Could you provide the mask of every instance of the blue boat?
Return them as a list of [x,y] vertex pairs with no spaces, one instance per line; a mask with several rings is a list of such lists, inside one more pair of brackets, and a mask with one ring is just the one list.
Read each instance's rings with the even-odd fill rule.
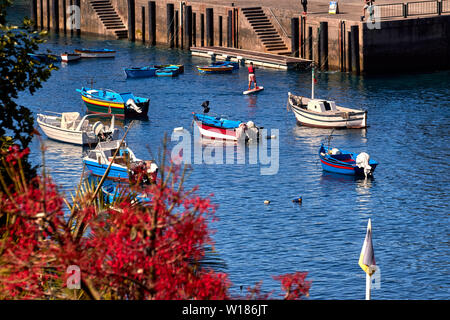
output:
[[132,192],[127,184],[123,184],[110,182],[105,182],[101,188],[105,198],[107,204],[112,204],[115,200],[129,198],[132,203],[138,201],[136,202],[142,203],[151,202],[151,198],[144,193],[140,193]]
[[119,93],[106,89],[93,89],[84,87],[81,89],[76,89],[76,91],[81,93],[82,99],[90,113],[109,113],[120,117],[131,118],[147,118],[150,100],[147,98],[135,97],[131,92]]
[[115,57],[116,51],[111,49],[88,49],[85,48],[81,49],[74,49],[75,53],[81,54],[82,59],[83,58],[113,58]]
[[[107,179],[114,180],[128,181],[136,168],[145,168],[150,175],[154,175],[155,179],[158,166],[152,161],[144,161],[136,157],[130,148],[129,149],[124,141],[121,145],[119,140],[113,140],[115,141],[103,142],[98,143],[95,149],[90,150],[87,155],[83,159],[83,163],[88,171],[94,176],[98,176],[102,177],[105,173],[109,165],[111,164],[110,170],[107,176]],[[119,149],[117,154],[113,162],[113,156],[117,149]]]
[[170,66],[162,68],[156,70],[156,76],[171,77],[178,76],[180,72],[179,71],[179,67],[178,67],[174,65],[172,66]]
[[60,61],[61,60],[60,57],[53,54],[48,54],[32,53],[28,53],[28,57],[29,56],[34,60],[39,63],[44,63],[48,64]]
[[124,68],[125,73],[127,76],[127,78],[140,78],[151,77],[156,75],[155,73],[157,69],[157,68],[156,68],[148,66],[144,67],[140,67],[142,68],[136,67]]
[[232,66],[233,68],[233,70],[235,70],[239,69],[239,64],[238,62],[228,61],[221,61],[212,63],[211,64],[210,66]]
[[319,156],[323,170],[325,171],[347,175],[360,176],[366,176],[373,175],[373,173],[378,164],[377,161],[370,159],[369,155],[363,152],[359,154],[352,152],[328,147],[322,144],[319,150]]

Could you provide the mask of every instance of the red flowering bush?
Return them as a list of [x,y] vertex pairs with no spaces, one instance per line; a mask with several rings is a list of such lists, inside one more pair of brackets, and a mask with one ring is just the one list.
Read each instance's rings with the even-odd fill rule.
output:
[[[0,227],[0,299],[76,299],[80,298],[109,299],[230,299],[228,275],[202,267],[200,262],[205,254],[205,245],[212,244],[207,222],[214,219],[215,207],[208,198],[202,198],[196,195],[196,189],[184,190],[182,185],[184,174],[180,176],[176,167],[162,167],[156,182],[146,186],[144,191],[152,200],[147,203],[133,203],[127,199],[108,207],[102,206],[101,195],[96,187],[80,186],[70,203],[61,197],[54,183],[47,177],[37,177],[27,182],[20,173],[20,158],[28,153],[12,147],[3,163],[14,182],[12,186],[4,186],[5,192],[0,194],[0,218],[6,218],[6,224]],[[285,299],[298,298],[308,293],[309,283],[305,282],[306,274],[297,273],[278,277],[286,294]],[[80,290],[76,291],[66,288],[69,282],[73,284],[73,275],[67,272],[69,266],[77,266],[80,271]],[[261,295],[257,286],[247,298],[268,298],[269,294]],[[3,185],[6,180],[0,176]]]

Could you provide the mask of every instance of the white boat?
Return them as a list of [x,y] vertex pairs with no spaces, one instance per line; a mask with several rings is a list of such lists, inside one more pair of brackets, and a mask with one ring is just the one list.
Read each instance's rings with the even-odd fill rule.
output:
[[288,104],[291,110],[293,111],[298,123],[305,126],[323,128],[363,128],[367,127],[367,111],[365,110],[354,109],[337,106],[334,101],[314,98],[314,69],[313,67],[312,76],[312,91],[311,98],[304,97],[295,95],[288,91]]
[[68,52],[61,54],[61,60],[64,62],[68,62],[75,61],[81,59],[81,54],[77,53],[66,53]]
[[[115,119],[113,115],[111,118],[111,123],[109,127],[104,125],[101,121],[89,121],[98,116],[98,114],[87,115],[81,118],[79,112],[71,112],[59,113],[47,112],[44,114],[38,114],[37,121],[42,130],[50,139],[80,145],[96,144],[101,141],[107,141],[117,139],[119,132],[118,128],[115,128],[114,123]],[[104,115],[111,116],[109,114]]]
[[115,50],[107,49],[86,49],[82,48],[84,49],[74,49],[75,53],[81,54],[82,59],[83,58],[114,58],[115,56],[116,51]]

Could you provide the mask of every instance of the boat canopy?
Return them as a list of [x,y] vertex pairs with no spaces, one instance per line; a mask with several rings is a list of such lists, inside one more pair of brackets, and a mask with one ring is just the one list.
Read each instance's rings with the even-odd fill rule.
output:
[[313,99],[308,102],[307,109],[311,111],[319,112],[323,113],[324,112],[336,112],[337,110],[336,106],[334,101],[321,100],[317,99]]

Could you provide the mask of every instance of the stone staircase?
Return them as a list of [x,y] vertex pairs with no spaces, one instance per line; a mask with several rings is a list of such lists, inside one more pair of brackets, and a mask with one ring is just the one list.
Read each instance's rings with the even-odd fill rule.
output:
[[110,31],[114,33],[118,39],[128,38],[128,33],[127,28],[124,24],[114,8],[109,0],[90,0],[89,2],[92,8],[94,9],[107,31]]
[[251,26],[267,52],[271,53],[276,54],[286,55],[290,53],[288,48],[279,33],[275,28],[270,20],[266,15],[261,7],[250,7],[246,8],[241,9],[245,17]]

